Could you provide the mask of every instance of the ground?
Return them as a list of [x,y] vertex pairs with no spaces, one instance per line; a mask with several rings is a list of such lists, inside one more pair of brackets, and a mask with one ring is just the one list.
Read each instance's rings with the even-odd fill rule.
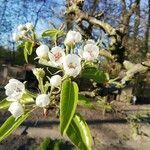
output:
[[[127,121],[126,122],[125,116],[121,113],[106,113],[103,117],[101,109],[89,109],[80,107],[76,110],[81,113],[86,120],[90,128],[93,139],[93,150],[149,150],[150,142],[150,138],[145,136],[137,136],[133,139],[131,127]],[[38,109],[17,129],[13,135],[9,136],[7,139],[0,143],[0,150],[29,150],[38,149],[40,144],[45,137],[50,137],[53,139],[62,139],[64,142],[69,140],[66,138],[62,138],[59,132],[59,121],[55,115],[54,111],[50,111],[48,117],[44,117],[41,109]],[[131,105],[133,106],[127,105],[122,111],[127,114],[131,114],[137,112],[144,112],[150,111],[150,105]],[[145,123],[141,125],[143,132],[150,136],[150,128],[149,124]],[[7,112],[1,112],[1,116],[7,116],[10,114]],[[0,118],[0,124],[4,123],[5,118]],[[67,143],[70,150],[75,148]]]

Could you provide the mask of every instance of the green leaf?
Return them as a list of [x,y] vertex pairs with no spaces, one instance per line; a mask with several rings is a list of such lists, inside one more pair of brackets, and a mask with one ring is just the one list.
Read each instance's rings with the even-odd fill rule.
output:
[[14,133],[14,129],[15,131],[17,127],[19,127],[20,124],[25,120],[26,120],[30,113],[31,112],[27,112],[27,113],[18,118],[17,120],[12,116],[9,117],[0,128],[0,142],[10,135],[13,131]]
[[62,135],[64,135],[65,134],[68,127],[74,115],[76,109],[78,98],[78,87],[76,83],[71,81],[70,79],[66,79],[62,84],[60,99],[60,130]]
[[24,57],[26,62],[28,63],[28,51],[27,53],[26,49],[24,49]]
[[27,54],[30,55],[32,54],[34,43],[27,41],[26,40],[24,50],[27,51]]
[[24,57],[26,62],[28,63],[28,55],[31,55],[33,50],[34,43],[27,41],[24,43]]
[[66,134],[67,132],[67,135],[71,141],[78,149],[83,150],[91,150],[92,148],[92,139],[90,131],[87,124],[82,117],[78,114],[76,114],[73,118],[68,128]]
[[22,42],[17,45],[17,49],[24,48],[25,45],[25,41]]
[[51,30],[47,30],[42,33],[42,36],[45,37],[54,37],[59,36],[59,37],[63,35],[64,35],[64,31],[59,29],[49,29]]
[[25,48],[25,43],[27,42],[24,41],[22,42],[17,45],[17,49],[19,50],[20,49],[24,49],[24,57],[26,62],[28,63],[28,53],[26,49]]
[[89,99],[84,96],[79,94],[78,103],[78,105],[80,105],[84,107],[90,108],[94,108],[93,104],[92,103]]
[[87,69],[87,67],[83,69],[81,76],[89,79],[93,79],[95,82],[100,83],[105,83],[107,79],[106,80],[106,76],[104,72],[94,67],[88,67]]
[[0,109],[6,109],[10,106],[11,102],[6,100],[5,98],[4,100],[0,101]]

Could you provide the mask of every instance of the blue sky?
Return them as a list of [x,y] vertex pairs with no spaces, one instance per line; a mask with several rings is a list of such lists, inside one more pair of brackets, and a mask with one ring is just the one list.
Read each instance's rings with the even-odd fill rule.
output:
[[[7,1],[3,0],[0,0],[0,26],[1,24],[0,33],[0,45],[8,46],[9,47],[11,43],[9,42],[9,46],[8,43],[8,41],[12,41],[11,40],[11,36],[13,32],[16,32],[16,29],[19,24],[22,24],[28,22],[33,22],[33,25],[36,21],[37,17],[37,13],[40,9],[40,11],[38,14],[38,20],[37,24],[36,29],[38,32],[38,33],[42,33],[43,30],[49,28],[50,26],[50,21],[56,23],[54,24],[58,25],[60,24],[60,20],[62,12],[64,12],[64,1],[66,0],[47,0],[45,4],[43,1],[44,0],[11,0]],[[54,15],[53,13],[54,11]]]

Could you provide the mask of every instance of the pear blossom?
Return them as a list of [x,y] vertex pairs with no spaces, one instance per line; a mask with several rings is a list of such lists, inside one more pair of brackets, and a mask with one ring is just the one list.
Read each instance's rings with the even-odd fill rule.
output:
[[11,103],[11,104],[8,110],[9,112],[10,110],[10,112],[13,116],[14,117],[17,119],[19,117],[24,114],[24,110],[22,106],[19,102],[15,102]]
[[49,105],[50,101],[49,96],[46,94],[41,94],[37,96],[36,101],[36,105],[39,107],[47,107],[45,106]]
[[39,58],[47,58],[48,56],[49,51],[49,47],[48,46],[43,44],[44,45],[40,45],[36,50],[36,53]]
[[49,64],[54,67],[58,67],[58,66],[62,65],[64,56],[65,56],[65,52],[64,51],[61,47],[57,46],[55,46],[55,48],[54,46],[48,54],[49,58],[50,59]]
[[84,46],[84,50],[79,50],[79,55],[86,60],[90,61],[94,61],[94,60],[98,59],[99,53],[99,47],[95,44],[87,44]]
[[25,29],[25,25],[21,24],[20,25],[19,24],[17,28],[19,32],[20,31],[21,31]]
[[55,87],[59,87],[61,83],[62,79],[63,78],[59,75],[55,75],[50,78],[50,82],[51,86]]
[[82,34],[81,36],[80,32],[78,32],[70,30],[67,34],[65,41],[65,44],[68,45],[78,43],[82,40]]
[[28,30],[32,30],[33,28],[33,24],[29,22],[25,24],[25,25]]
[[15,79],[10,79],[8,84],[4,87],[5,89],[5,93],[8,97],[7,98],[8,101],[16,101],[22,97],[23,93],[25,90],[25,85],[21,82]]
[[63,61],[63,67],[66,75],[72,76],[75,77],[78,75],[79,75],[79,74],[81,70],[81,59],[78,55],[74,54],[69,54],[66,56],[65,57]]
[[21,32],[20,30],[20,36],[25,36],[27,32],[26,30],[22,30]]
[[16,42],[19,40],[19,35],[17,33],[13,33],[12,35],[12,39],[15,43]]

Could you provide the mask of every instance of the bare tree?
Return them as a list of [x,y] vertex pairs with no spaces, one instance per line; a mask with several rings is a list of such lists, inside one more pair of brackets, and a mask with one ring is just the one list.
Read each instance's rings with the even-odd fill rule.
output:
[[139,1],[139,2],[136,7],[135,10],[135,16],[134,29],[134,37],[136,38],[138,35],[140,23],[140,0]]
[[[73,14],[74,14],[74,17],[73,16],[72,20],[74,19],[74,22],[81,27],[85,32],[85,29],[87,29],[86,32],[89,33],[87,32],[91,33],[91,28],[94,27],[98,27],[106,33],[107,33],[109,38],[110,38],[110,42],[108,48],[106,48],[112,52],[112,54],[113,54],[117,56],[117,58],[118,62],[122,63],[124,59],[124,53],[125,49],[124,47],[124,43],[126,40],[126,36],[128,35],[129,25],[130,19],[133,14],[138,6],[140,1],[138,0],[137,0],[133,3],[131,5],[129,9],[127,9],[126,0],[122,0],[122,10],[120,24],[116,27],[114,27],[109,23],[105,21],[105,22],[99,17],[93,16],[88,13],[84,11],[83,7],[84,3],[84,0],[73,0],[69,1],[70,4],[68,10],[69,8],[69,12],[68,15]],[[89,24],[87,28],[83,26],[83,21],[85,21]]]
[[148,16],[147,25],[145,33],[145,54],[148,52],[150,52],[150,0],[148,0]]

